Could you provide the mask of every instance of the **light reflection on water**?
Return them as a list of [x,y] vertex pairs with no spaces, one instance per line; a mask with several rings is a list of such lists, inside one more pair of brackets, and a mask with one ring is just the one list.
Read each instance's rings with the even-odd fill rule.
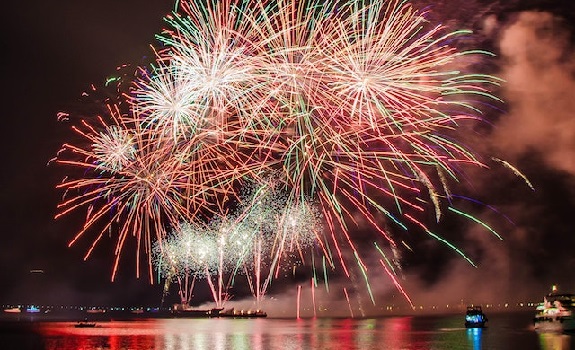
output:
[[562,350],[573,349],[574,345],[572,337],[574,336],[570,334],[552,333],[541,333],[537,336],[539,336],[540,346],[542,350]]
[[468,328],[470,329],[466,329],[468,342],[471,346],[470,345],[470,349],[477,350],[481,350],[481,346],[483,329],[479,328]]
[[572,335],[552,334],[538,334],[523,324],[504,318],[491,317],[488,329],[465,329],[459,316],[438,317],[393,317],[377,319],[307,319],[303,320],[275,319],[159,319],[99,322],[97,328],[75,328],[73,322],[41,322],[34,328],[41,338],[44,350],[141,350],[145,349],[164,350],[190,350],[194,349],[233,350],[245,350],[308,349],[313,350],[346,349],[401,349],[406,350],[455,349],[490,350],[495,349],[571,350]]

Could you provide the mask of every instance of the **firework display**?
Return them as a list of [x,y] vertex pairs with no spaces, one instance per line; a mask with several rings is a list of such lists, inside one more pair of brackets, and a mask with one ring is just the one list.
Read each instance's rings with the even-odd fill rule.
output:
[[[425,218],[429,212],[439,222],[445,209],[476,222],[474,217],[451,206],[450,182],[458,182],[467,167],[484,167],[476,155],[457,140],[457,129],[462,122],[479,120],[482,112],[471,102],[477,99],[496,99],[488,90],[499,82],[494,77],[468,72],[463,58],[488,54],[481,51],[459,51],[452,43],[466,31],[448,32],[440,25],[434,26],[406,1],[388,0],[337,2],[312,0],[297,2],[282,0],[208,0],[204,2],[182,1],[166,20],[167,28],[157,35],[155,62],[138,70],[107,115],[80,122],[74,129],[81,137],[78,145],[64,144],[56,161],[79,168],[58,186],[66,192],[57,217],[86,207],[86,223],[70,244],[93,231],[99,231],[86,258],[108,230],[117,240],[114,277],[126,239],[133,235],[138,242],[137,255],[144,251],[152,280],[152,258],[165,278],[178,280],[183,302],[192,294],[187,285],[198,278],[207,279],[218,307],[225,303],[225,291],[236,275],[244,275],[256,299],[260,301],[280,269],[297,259],[308,265],[302,252],[309,249],[327,265],[348,275],[352,264],[369,279],[365,256],[376,254],[383,269],[375,273],[389,275],[394,285],[408,298],[397,281],[398,233],[416,228],[441,241],[469,260],[462,251],[429,229]],[[384,249],[359,250],[354,231],[359,227],[369,227],[371,235],[360,240],[379,243]]]

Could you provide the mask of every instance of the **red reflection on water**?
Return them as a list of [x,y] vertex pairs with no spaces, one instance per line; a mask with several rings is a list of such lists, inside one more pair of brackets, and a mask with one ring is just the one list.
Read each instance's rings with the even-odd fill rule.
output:
[[345,350],[383,348],[396,349],[413,349],[414,334],[411,317],[396,317],[384,319],[311,319],[289,320],[182,319],[173,319],[101,322],[94,328],[75,328],[74,323],[58,322],[40,324],[38,329],[45,343],[45,350],[73,350],[80,349],[87,350],[104,349],[108,350],[143,349],[169,350],[182,349],[244,350],[299,349],[347,349]]
[[[352,319],[345,319],[341,324],[340,332],[336,333],[338,335],[331,340],[342,346],[342,349],[350,349],[354,348],[354,327]],[[330,339],[331,337],[326,338]]]
[[72,322],[59,322],[43,323],[38,329],[39,333],[44,337],[45,350],[72,350],[82,349],[86,350],[95,349],[123,350],[126,349],[153,349],[158,332],[156,331],[155,322],[124,322],[112,321],[99,323],[93,328],[76,328]]
[[[295,344],[291,344],[290,348],[329,349],[372,349],[384,347],[391,349],[411,349],[412,335],[412,317],[397,317],[385,319],[316,319],[298,320],[296,324],[298,330],[294,332]],[[281,344],[272,344],[274,349],[282,349]]]
[[572,335],[543,334],[538,336],[531,330],[524,330],[524,316],[520,313],[511,323],[500,326],[495,321],[488,331],[468,329],[461,326],[460,315],[440,317],[393,317],[377,319],[210,319],[163,319],[99,322],[97,328],[74,328],[75,322],[41,322],[20,326],[14,325],[17,334],[2,338],[0,333],[0,344],[5,341],[24,346],[33,337],[43,344],[45,350],[181,350],[209,349],[214,350],[274,350],[295,349],[318,350],[360,350],[383,349],[421,350],[436,349],[506,349],[510,343],[517,344],[516,349],[534,348],[532,344],[546,350],[571,349],[573,345]]
[[381,344],[385,344],[385,346],[391,349],[397,349],[408,348],[411,341],[412,317],[394,317],[390,318],[382,319],[379,327],[383,329],[381,340]]

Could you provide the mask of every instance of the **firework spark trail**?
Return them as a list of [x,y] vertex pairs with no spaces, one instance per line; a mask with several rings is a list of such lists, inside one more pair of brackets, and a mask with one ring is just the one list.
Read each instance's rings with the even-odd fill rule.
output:
[[[413,303],[410,297],[405,291],[399,282],[396,277],[396,273],[392,263],[389,260],[386,255],[380,247],[374,242],[376,249],[381,255],[385,260],[379,259],[379,261],[387,275],[388,275],[398,290],[405,298],[409,303],[412,309],[415,308]],[[465,256],[463,257],[468,259]]]
[[411,299],[407,293],[405,291],[401,285],[397,280],[396,278],[388,268],[384,262],[384,261],[380,259],[379,261],[382,266],[387,274],[392,280],[394,284],[398,290],[405,298],[409,303],[410,304],[412,309],[416,308],[415,307]]
[[300,319],[300,309],[301,291],[301,285],[298,285],[297,288],[297,293],[296,318],[299,319]]
[[349,309],[351,318],[353,318],[354,317],[353,310],[351,306],[351,305],[348,293],[346,288],[344,287],[343,289],[345,296]]
[[322,256],[322,260],[323,274],[325,289],[329,294],[328,272],[327,274],[326,260],[325,256]]
[[315,291],[315,287],[316,287],[314,279],[310,279],[310,287],[311,291],[312,299],[313,310],[314,318],[317,317],[317,313],[316,311],[317,309],[316,304]]
[[524,174],[520,172],[517,168],[513,166],[508,162],[504,160],[494,157],[492,157],[493,160],[502,164],[506,167],[512,170],[514,174],[518,176],[524,180],[531,190],[535,191],[535,189],[532,184]]
[[[439,241],[445,244],[460,255],[474,267],[477,267],[475,263],[468,257],[465,255],[466,254],[450,242],[432,232],[422,223],[414,218],[410,216],[406,215],[407,216],[414,222],[418,224],[426,233],[438,241]],[[383,254],[379,248],[378,251]]]
[[453,196],[453,197],[461,199],[475,203],[485,207],[494,212],[499,216],[502,217],[512,225],[515,226],[517,225],[506,215],[493,206],[491,205],[486,204],[476,199],[471,198],[457,195],[458,196]]
[[495,231],[495,230],[485,223],[477,218],[469,214],[456,209],[450,206],[448,208],[449,212],[450,211],[460,215],[471,220],[472,221],[482,226],[492,233],[492,234],[500,240],[504,240],[503,239],[500,234]]

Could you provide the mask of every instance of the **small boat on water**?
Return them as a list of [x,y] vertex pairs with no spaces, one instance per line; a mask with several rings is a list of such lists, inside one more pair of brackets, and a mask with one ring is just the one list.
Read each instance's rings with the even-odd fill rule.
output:
[[220,317],[225,318],[260,318],[267,317],[267,313],[261,310],[240,310],[233,308],[228,309],[218,308],[205,309],[199,308],[193,308],[186,304],[175,304],[171,311],[173,317],[180,318],[216,318]]
[[81,321],[74,325],[75,328],[92,328],[96,327],[96,323],[95,322]]
[[4,312],[9,313],[21,313],[21,309],[18,307],[12,307],[14,308],[10,308],[4,309]]
[[465,328],[484,328],[488,320],[486,316],[483,312],[481,306],[468,306],[467,311],[465,317]]
[[90,308],[85,311],[88,313],[93,314],[97,314],[106,313],[106,309],[98,308]]
[[40,311],[41,310],[37,307],[33,305],[26,308],[26,310],[27,313],[39,313]]
[[554,286],[551,293],[544,296],[544,301],[537,306],[536,310],[536,314],[534,318],[534,327],[536,331],[549,332],[558,332],[575,331],[575,294],[569,293],[558,293],[556,287]]
[[218,317],[223,308],[214,308],[208,309],[196,308],[192,307],[187,304],[175,304],[171,311],[173,316],[179,318],[203,318]]

